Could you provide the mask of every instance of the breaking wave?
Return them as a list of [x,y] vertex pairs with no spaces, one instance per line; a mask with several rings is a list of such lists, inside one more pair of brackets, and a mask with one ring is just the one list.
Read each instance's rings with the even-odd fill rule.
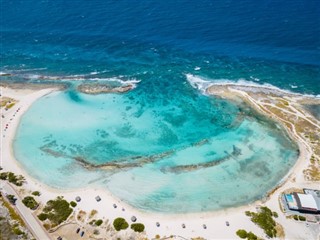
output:
[[280,88],[268,83],[265,83],[261,84],[244,79],[233,80],[227,79],[211,79],[191,74],[186,74],[186,78],[190,85],[194,88],[200,91],[202,94],[207,95],[207,89],[212,86],[216,85],[218,86],[227,85],[231,85],[243,88],[246,90],[262,92],[271,93],[282,93],[292,95],[309,97],[314,98],[320,98],[320,95],[304,94],[293,92],[289,90],[280,89]]
[[134,89],[141,80],[136,80],[138,79],[128,77],[128,79],[125,79],[124,76],[116,77],[99,77],[96,75],[104,73],[107,71],[97,72],[91,72],[88,74],[63,75],[61,75],[53,76],[55,75],[49,75],[29,73],[23,73],[16,71],[12,72],[0,72],[0,76],[6,76],[8,75],[14,77],[20,78],[26,80],[34,81],[43,80],[43,81],[47,80],[60,82],[75,81],[90,81],[102,83],[108,82],[110,85],[123,86],[132,85]]

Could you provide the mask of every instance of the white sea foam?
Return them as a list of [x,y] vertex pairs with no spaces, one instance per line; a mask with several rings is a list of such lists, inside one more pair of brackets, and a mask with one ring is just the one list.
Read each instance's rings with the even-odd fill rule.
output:
[[132,85],[134,89],[140,81],[140,80],[135,79],[131,79],[125,80],[120,78],[124,76],[120,76],[119,78],[114,77],[107,78],[101,77],[93,77],[95,74],[86,75],[82,74],[73,75],[61,76],[52,76],[36,74],[21,74],[20,77],[31,80],[51,80],[64,82],[65,81],[87,81],[108,82],[113,82],[118,84],[122,86]]
[[98,71],[94,71],[89,73],[91,74],[89,75],[96,75],[100,73]]
[[198,89],[201,93],[206,94],[206,90],[210,87],[216,85],[234,85],[238,87],[242,87],[248,90],[253,91],[281,93],[284,93],[292,95],[309,97],[314,98],[320,98],[320,95],[304,94],[296,93],[289,90],[287,90],[281,89],[275,86],[268,83],[265,83],[261,84],[243,79],[234,80],[226,79],[210,79],[190,74],[186,74],[187,81],[188,81],[193,88]]
[[206,94],[206,92],[207,88],[211,86],[214,83],[207,80],[205,80],[197,76],[190,74],[186,74],[187,80],[189,82],[192,87],[200,91],[201,93]]
[[108,70],[105,70],[101,71],[93,71],[88,74],[90,75],[95,75],[102,74],[108,72]]
[[124,86],[129,85],[133,85],[131,86],[136,87],[137,83],[138,83],[142,80],[133,79],[125,80],[121,80],[123,79],[112,77],[114,78],[89,78],[85,80],[96,81],[100,81],[115,82],[120,83],[120,85]]
[[260,81],[260,79],[252,76],[250,76],[250,80],[251,79],[258,82]]
[[13,72],[22,72],[37,71],[45,70],[48,68],[32,68],[28,69],[20,69],[12,71]]
[[194,68],[194,70],[199,71],[201,68],[197,66]]
[[35,74],[24,74],[26,75],[22,75],[22,77],[33,80],[34,79],[40,79],[41,77],[41,75]]

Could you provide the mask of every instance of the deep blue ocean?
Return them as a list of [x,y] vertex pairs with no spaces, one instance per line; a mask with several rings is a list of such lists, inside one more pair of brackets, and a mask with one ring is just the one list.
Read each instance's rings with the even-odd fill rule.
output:
[[320,2],[316,0],[255,1],[251,0],[237,1],[224,0],[218,1],[201,0],[197,1],[179,0],[175,1],[125,0],[90,1],[80,0],[71,1],[1,0],[0,40],[1,44],[1,66],[0,71],[24,74],[24,79],[29,79],[29,74],[55,76],[65,76],[95,73],[96,77],[121,77],[125,79],[134,78],[140,80],[160,81],[164,84],[175,84],[180,81],[185,81],[185,73],[192,73],[214,79],[245,80],[267,83],[286,89],[311,94],[320,94]]
[[[230,81],[270,85],[293,92],[316,95],[320,95],[320,1],[247,1],[213,1],[205,0],[191,1],[183,0],[169,1],[125,0],[91,1],[45,1],[33,0],[17,1],[1,0],[0,32],[1,52],[1,80],[23,82],[68,82],[70,89],[54,93],[38,100],[22,118],[14,143],[15,156],[33,177],[53,187],[60,188],[76,188],[96,184],[111,191],[115,196],[142,210],[172,213],[211,211],[240,205],[260,199],[270,190],[281,181],[295,163],[298,155],[297,147],[282,128],[243,105],[206,95],[191,86],[190,79],[213,81]],[[81,82],[117,82],[122,84],[129,81],[137,86],[126,94],[112,94],[88,95],[77,92],[75,87]],[[78,159],[97,167],[93,169],[84,168]],[[117,168],[100,169],[100,164],[115,164]],[[6,77],[3,73],[13,74]]]

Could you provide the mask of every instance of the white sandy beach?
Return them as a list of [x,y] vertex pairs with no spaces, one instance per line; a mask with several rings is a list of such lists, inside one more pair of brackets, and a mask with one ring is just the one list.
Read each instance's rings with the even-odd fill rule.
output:
[[[89,212],[94,209],[98,211],[97,218],[107,219],[111,222],[118,217],[124,217],[129,223],[132,215],[137,216],[137,222],[143,223],[146,228],[146,235],[152,239],[158,234],[162,237],[172,235],[181,236],[187,239],[194,237],[202,237],[206,239],[237,239],[236,231],[239,229],[244,229],[252,232],[261,237],[265,237],[263,231],[249,220],[251,219],[243,213],[248,210],[253,212],[262,202],[260,201],[246,206],[214,212],[194,214],[168,215],[145,213],[131,207],[113,196],[107,191],[100,189],[93,189],[89,186],[85,188],[69,191],[63,191],[51,188],[30,177],[24,170],[17,161],[14,156],[12,146],[12,142],[21,117],[34,102],[41,97],[57,90],[55,89],[33,90],[15,90],[1,87],[1,95],[19,100],[17,104],[7,111],[1,109],[4,118],[1,118],[1,165],[4,171],[11,171],[17,174],[22,174],[26,179],[27,183],[23,185],[24,192],[40,191],[42,195],[38,198],[43,205],[49,200],[62,195],[69,201],[74,200],[76,196],[80,196],[81,200],[76,207],[76,211],[82,210]],[[291,219],[287,219],[281,212],[278,199],[280,193],[289,188],[319,188],[319,183],[308,182],[304,180],[302,170],[307,166],[310,155],[310,150],[303,142],[298,141],[300,149],[300,156],[295,165],[288,174],[286,179],[284,179],[282,184],[263,204],[267,206],[274,211],[278,212],[279,216],[276,221],[283,226],[286,239],[319,239],[320,229],[317,237],[304,222],[297,222]],[[94,199],[98,194],[102,199],[99,203]],[[127,230],[120,234],[126,237],[126,231],[133,231]],[[156,222],[160,222],[160,227],[156,227]],[[186,224],[186,228],[182,228],[181,223]],[[117,208],[112,207],[115,202],[117,204]],[[226,221],[230,222],[230,226],[226,226]],[[203,228],[202,224],[206,224],[207,229]],[[8,124],[8,129],[4,131],[6,124]],[[52,237],[56,237],[53,233]]]

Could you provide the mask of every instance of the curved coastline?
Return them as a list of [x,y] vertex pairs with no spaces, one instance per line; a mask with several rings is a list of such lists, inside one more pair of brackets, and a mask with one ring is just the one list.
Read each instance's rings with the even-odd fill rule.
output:
[[[276,194],[288,186],[292,185],[293,181],[296,183],[298,179],[302,180],[303,176],[301,176],[302,168],[305,168],[308,161],[313,151],[311,147],[304,141],[292,132],[290,130],[285,123],[274,117],[273,119],[285,126],[285,128],[298,145],[300,150],[299,157],[295,164],[290,170],[284,178],[280,180],[278,185],[273,188],[269,193],[266,193],[266,198],[249,204],[244,206],[209,212],[178,214],[164,214],[144,212],[134,208],[118,199],[104,188],[97,188],[93,189],[87,188],[65,190],[55,189],[43,184],[37,183],[37,180],[32,178],[20,165],[17,160],[15,160],[12,150],[12,142],[15,136],[15,132],[18,126],[22,114],[26,112],[33,102],[40,98],[59,89],[45,89],[29,95],[29,98],[23,97],[19,99],[19,103],[11,112],[15,111],[18,107],[22,109],[18,116],[10,123],[11,127],[6,135],[6,140],[3,146],[4,151],[3,155],[10,160],[2,164],[5,170],[8,170],[24,174],[27,178],[28,185],[27,188],[34,189],[41,187],[42,191],[46,192],[44,199],[49,198],[54,195],[65,193],[67,199],[68,198],[72,199],[75,195],[86,194],[93,196],[92,194],[99,194],[111,204],[115,202],[127,209],[130,213],[138,215],[141,219],[145,219],[146,222],[150,222],[153,219],[160,219],[172,223],[173,228],[182,221],[190,221],[190,225],[194,218],[204,219],[204,221],[211,221],[215,222],[225,214],[230,217],[240,218],[240,213],[245,210],[252,209],[257,205],[270,202],[275,202]],[[234,95],[229,92],[236,93],[237,97],[241,97],[254,108],[260,111],[265,115],[271,117],[267,113],[262,111],[251,98],[247,97],[245,92],[238,89],[224,89],[231,87],[224,84],[222,85],[224,93],[208,88],[208,94],[212,94],[227,98],[234,99]],[[306,184],[303,180],[301,184]],[[155,232],[160,229],[155,229]],[[170,222],[169,219],[173,217]]]
[[[145,160],[149,161],[148,156],[153,154],[150,150],[130,152],[130,145],[139,148],[139,144],[152,147],[159,142],[138,141],[134,138],[114,138],[114,129],[118,129],[119,125],[105,121],[95,121],[106,116],[110,119],[119,119],[128,105],[121,102],[133,93],[121,97],[115,94],[96,96],[87,96],[79,93],[80,102],[70,98],[69,93],[62,92],[42,99],[34,105],[22,120],[23,127],[18,132],[15,148],[18,159],[31,173],[35,177],[52,187],[65,188],[81,187],[86,185],[101,184],[118,197],[135,207],[148,212],[178,213],[211,211],[226,207],[237,206],[262,198],[287,172],[297,158],[296,147],[291,141],[264,118],[255,118],[256,114],[246,107],[234,107],[237,111],[229,112],[229,106],[237,106],[227,101],[217,99],[212,101],[225,103],[222,113],[247,115],[240,124],[230,128],[224,123],[218,132],[210,130],[210,125],[220,124],[215,118],[216,114],[201,113],[202,117],[207,116],[211,121],[199,121],[199,127],[187,124],[193,132],[199,130],[202,134],[191,141],[185,142],[181,145],[173,145],[162,147],[155,154],[161,154],[169,150],[175,150],[176,155],[157,160],[147,165],[136,165],[145,162],[143,158],[136,159],[135,156],[146,156]],[[125,122],[130,121],[134,128],[140,127],[134,122],[159,123],[159,119],[153,117],[153,113],[151,118],[127,118]],[[81,160],[99,165],[109,162],[113,164],[103,164],[107,169],[85,169],[73,160],[83,165]],[[121,153],[122,149],[129,150],[129,154],[119,154],[114,157],[108,148],[110,140],[118,142],[120,148],[109,147],[110,149]],[[233,144],[242,150],[242,154],[228,158],[228,162],[220,160],[230,155],[233,150]],[[42,158],[43,152],[39,150],[39,146],[46,146],[41,150],[54,150],[57,154],[45,154],[46,158]],[[198,147],[195,142],[210,135],[208,143]],[[174,132],[182,137],[185,132],[190,133],[189,129],[181,128],[184,132]],[[100,110],[105,99],[109,101],[105,107],[108,111]],[[141,176],[146,176],[155,183],[150,184]],[[188,183],[190,175],[199,180]],[[211,100],[207,97],[199,96],[211,105]],[[136,111],[134,107],[127,114],[131,116]],[[179,189],[182,184],[187,184],[183,192]],[[233,124],[238,118],[225,116],[228,118],[236,119],[228,123]],[[194,117],[184,115],[193,123]],[[101,136],[101,132],[107,132],[109,137]],[[235,185],[239,185],[238,191],[233,191]],[[57,114],[66,116],[62,118],[56,118]],[[199,95],[189,87],[193,95]],[[68,126],[68,122],[74,122],[73,126]],[[186,165],[175,169],[175,165]],[[128,167],[119,171],[118,167]],[[146,186],[141,189],[134,186]],[[205,161],[209,164],[198,164]],[[86,150],[93,148],[95,152]],[[32,170],[34,166],[38,166],[36,170]],[[263,140],[269,145],[264,146]],[[51,108],[48,112],[46,105]],[[163,110],[159,105],[159,112]],[[141,136],[139,132],[134,136]],[[33,145],[29,143],[32,138]]]

